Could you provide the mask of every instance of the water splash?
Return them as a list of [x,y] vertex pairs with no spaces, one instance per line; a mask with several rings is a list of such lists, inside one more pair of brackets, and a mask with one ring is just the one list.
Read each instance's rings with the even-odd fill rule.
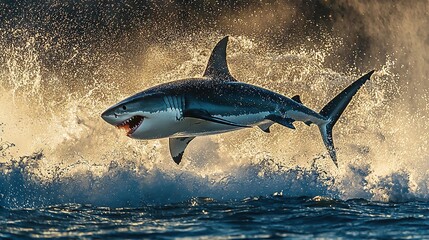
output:
[[[428,164],[426,160],[427,152],[427,129],[418,113],[410,113],[400,104],[401,86],[396,85],[398,78],[391,70],[397,67],[394,58],[389,59],[357,95],[334,130],[339,159],[340,168],[336,169],[328,157],[316,128],[297,124],[297,131],[292,131],[276,125],[270,134],[254,129],[201,138],[192,142],[181,165],[177,166],[169,158],[166,140],[138,141],[130,139],[101,121],[99,115],[105,108],[124,97],[153,85],[182,78],[199,76],[203,71],[212,45],[220,36],[212,32],[208,37],[205,33],[190,42],[185,39],[176,45],[152,44],[144,56],[146,67],[139,73],[129,78],[126,83],[118,80],[117,71],[107,71],[91,81],[78,82],[72,87],[58,75],[42,73],[40,60],[33,40],[29,38],[24,48],[4,45],[6,64],[2,65],[0,108],[1,135],[0,154],[0,205],[8,207],[31,207],[64,203],[76,203],[113,206],[137,206],[143,203],[177,202],[196,197],[208,197],[216,199],[240,199],[250,196],[281,194],[287,196],[320,196],[343,199],[361,198],[379,201],[406,201],[412,199],[427,199]],[[337,44],[342,44],[341,39],[326,37],[323,44],[314,48],[299,45],[294,49],[281,51],[268,44],[237,35],[231,37],[228,59],[233,74],[239,80],[271,89],[287,96],[300,94],[305,105],[317,110],[352,81],[364,73],[353,68],[344,73],[325,67],[325,60],[332,52]],[[99,61],[99,69],[118,68],[113,61]]]

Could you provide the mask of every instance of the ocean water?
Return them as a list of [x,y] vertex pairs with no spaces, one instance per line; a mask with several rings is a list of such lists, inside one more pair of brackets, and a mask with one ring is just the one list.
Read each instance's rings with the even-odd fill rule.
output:
[[362,199],[343,201],[320,197],[297,197],[293,198],[278,195],[266,197],[251,197],[240,200],[228,201],[219,201],[205,197],[193,198],[186,201],[170,204],[144,205],[134,208],[127,207],[115,208],[76,204],[54,205],[42,208],[0,209],[1,215],[0,238],[57,238],[136,239],[179,239],[183,238],[222,239],[249,239],[282,238],[305,239],[313,238],[342,239],[358,238],[363,239],[425,239],[429,233],[429,206],[427,202],[388,203],[372,202]]
[[[155,1],[143,3],[130,0],[105,3],[92,1],[0,1],[0,238],[118,238],[203,238],[244,238],[314,238],[429,239],[429,176],[428,81],[429,71],[427,58],[429,33],[427,3],[421,0],[411,4],[401,1],[365,4],[360,1],[289,1],[262,3],[258,1],[229,1],[225,6],[214,1],[171,2]],[[273,124],[270,135],[256,128],[211,136],[196,138],[188,147],[181,164],[177,165],[170,159],[167,139],[144,141],[132,139],[102,120],[99,115],[108,107],[124,98],[154,85],[184,78],[201,76],[212,48],[225,35],[231,36],[226,56],[231,72],[238,80],[263,87],[291,97],[298,93],[306,106],[318,110],[354,80],[374,69],[375,73],[354,98],[334,128],[333,136],[338,154],[338,169],[331,161],[324,147],[317,127],[296,123],[296,131]]]

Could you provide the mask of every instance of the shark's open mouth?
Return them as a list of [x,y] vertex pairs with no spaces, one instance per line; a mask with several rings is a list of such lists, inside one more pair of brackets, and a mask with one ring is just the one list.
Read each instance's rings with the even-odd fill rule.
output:
[[144,119],[144,117],[136,115],[126,120],[117,126],[120,129],[124,129],[127,133],[128,137],[129,136],[137,130],[139,126],[143,123]]

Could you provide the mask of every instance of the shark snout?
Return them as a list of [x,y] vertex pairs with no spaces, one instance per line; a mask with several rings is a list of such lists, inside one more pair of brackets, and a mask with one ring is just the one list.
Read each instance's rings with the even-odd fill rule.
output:
[[108,109],[101,114],[101,118],[108,123],[115,126],[121,122],[119,118],[118,120],[118,115],[113,111],[110,109]]

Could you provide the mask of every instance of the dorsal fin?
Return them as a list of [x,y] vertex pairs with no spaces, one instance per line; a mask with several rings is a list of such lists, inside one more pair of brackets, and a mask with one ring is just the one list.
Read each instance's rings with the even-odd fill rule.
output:
[[236,81],[231,75],[229,71],[226,59],[226,51],[228,40],[228,35],[221,40],[217,43],[212,52],[210,57],[205,71],[203,76],[211,78],[216,80],[229,81]]
[[299,95],[296,95],[292,97],[292,101],[293,99],[294,101],[299,103],[302,104],[301,100]]

